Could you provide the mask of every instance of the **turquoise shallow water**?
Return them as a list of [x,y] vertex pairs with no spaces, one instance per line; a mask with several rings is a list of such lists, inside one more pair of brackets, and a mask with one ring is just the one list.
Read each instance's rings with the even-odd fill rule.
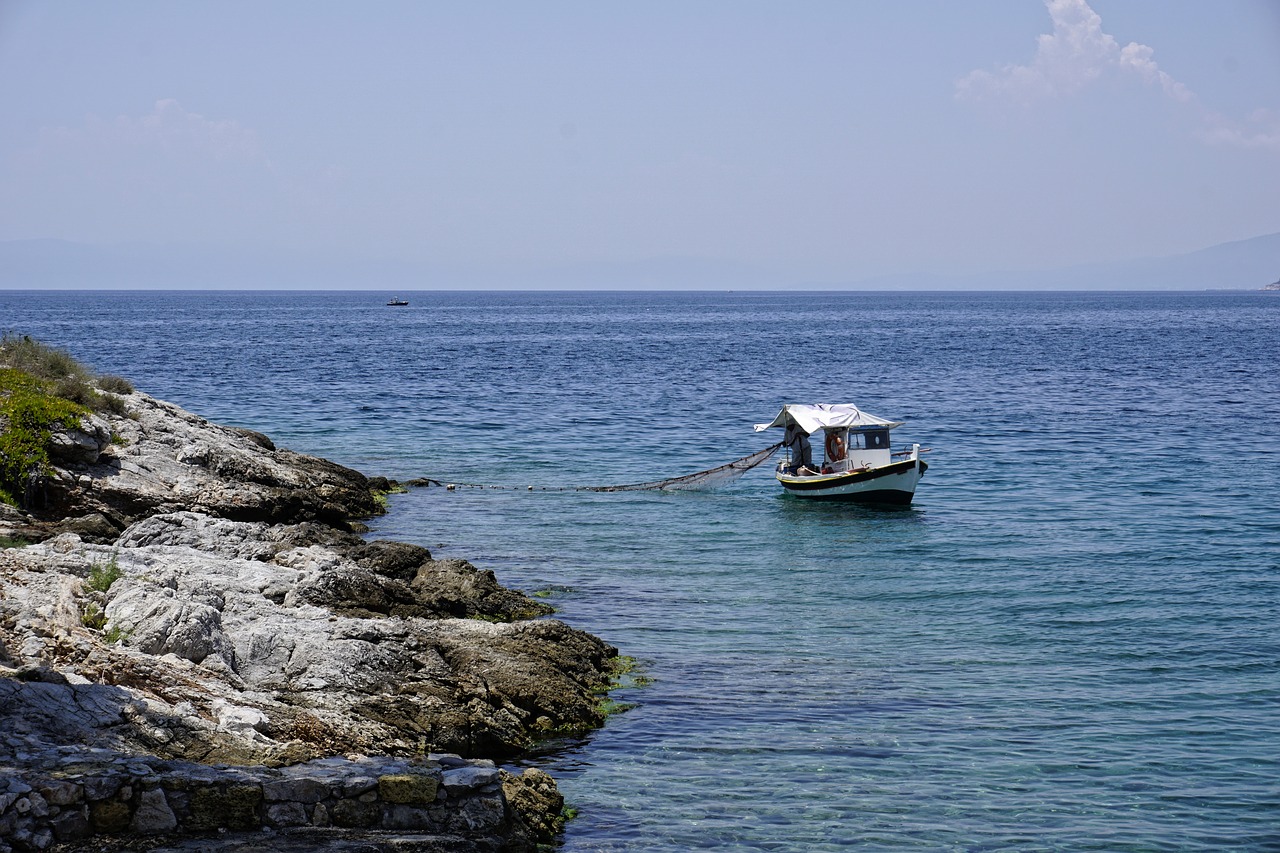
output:
[[590,737],[529,758],[554,772],[578,815],[565,836],[567,851],[925,849],[1111,850],[1280,849],[1280,372],[1280,296],[1258,293],[1127,294],[411,294],[409,309],[388,309],[376,295],[353,293],[0,293],[0,326],[34,335],[210,418],[266,431],[279,443],[381,474],[524,486],[629,483],[690,472],[746,455],[771,441],[750,431],[786,401],[856,402],[875,413],[909,421],[894,437],[934,449],[913,509],[893,512],[805,503],[780,496],[765,467],[722,490],[703,493],[598,493],[420,489],[395,498],[373,535],[412,541],[495,570],[505,584],[548,592],[562,619],[600,635],[640,660],[654,684],[616,696],[637,704]]

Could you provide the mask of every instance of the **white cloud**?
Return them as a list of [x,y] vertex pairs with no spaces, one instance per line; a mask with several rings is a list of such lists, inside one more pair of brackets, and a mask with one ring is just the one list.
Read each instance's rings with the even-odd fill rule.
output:
[[1159,83],[1166,95],[1178,102],[1189,103],[1196,99],[1192,92],[1185,86],[1160,69],[1151,57],[1154,52],[1150,47],[1131,42],[1120,51],[1119,64],[1122,69],[1131,70],[1139,74],[1147,83]]
[[977,69],[957,82],[957,96],[963,98],[980,98],[990,95],[1004,96],[1023,101],[1074,94],[1113,70],[1136,73],[1149,83],[1159,83],[1167,94],[1179,101],[1188,101],[1193,97],[1186,88],[1157,67],[1150,47],[1135,43],[1121,47],[1113,37],[1103,31],[1101,19],[1084,0],[1045,0],[1053,23],[1053,33],[1038,36],[1036,54],[1028,65],[1009,65],[994,73]]
[[1280,151],[1280,113],[1267,109],[1257,109],[1243,122],[1236,122],[1214,114],[1206,115],[1206,128],[1200,135],[1206,141],[1212,144],[1219,144],[1237,148]]
[[90,116],[82,128],[58,128],[49,132],[51,137],[62,143],[147,150],[196,159],[209,158],[217,161],[236,160],[265,160],[256,133],[233,120],[210,120],[199,114],[186,111],[176,100],[164,99],[156,102],[151,113],[138,117],[119,115],[112,121]]
[[1244,122],[1233,121],[1206,109],[1189,88],[1158,67],[1151,47],[1133,41],[1123,47],[1110,35],[1103,31],[1101,18],[1085,0],[1044,0],[1053,24],[1053,32],[1038,36],[1036,53],[1028,65],[1008,65],[997,72],[975,70],[956,82],[956,98],[974,100],[999,97],[1026,103],[1040,99],[1075,94],[1110,73],[1136,75],[1147,85],[1158,85],[1167,99],[1196,111],[1204,128],[1198,135],[1207,142],[1241,148],[1280,150],[1280,116],[1270,110],[1258,110]]

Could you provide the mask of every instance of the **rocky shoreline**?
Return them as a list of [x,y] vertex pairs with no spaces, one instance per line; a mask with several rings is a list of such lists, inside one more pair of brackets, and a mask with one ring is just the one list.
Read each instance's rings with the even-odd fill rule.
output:
[[393,485],[321,459],[280,449],[259,433],[218,425],[140,392],[119,395],[118,413],[95,413],[49,437],[49,465],[21,510],[0,503],[0,540],[11,547],[0,549],[0,851],[145,849],[528,850],[555,840],[563,803],[552,779],[533,769],[516,776],[495,766],[549,736],[588,730],[604,720],[603,697],[617,668],[617,649],[547,616],[550,607],[499,585],[492,574],[459,560],[435,560],[424,547],[362,539],[360,519],[381,511],[379,496]]

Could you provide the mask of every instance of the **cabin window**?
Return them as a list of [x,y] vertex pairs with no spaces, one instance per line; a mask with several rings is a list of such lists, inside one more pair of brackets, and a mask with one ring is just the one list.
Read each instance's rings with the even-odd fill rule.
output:
[[865,433],[866,445],[867,449],[887,449],[890,447],[889,430],[877,430]]

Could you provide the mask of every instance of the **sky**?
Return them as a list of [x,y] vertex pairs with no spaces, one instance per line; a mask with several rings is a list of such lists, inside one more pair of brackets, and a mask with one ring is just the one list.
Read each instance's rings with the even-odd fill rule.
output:
[[762,280],[831,283],[893,274],[1049,268],[1182,253],[1280,231],[1280,2],[1276,0],[917,0],[609,2],[328,2],[0,0],[0,241],[55,239],[100,246],[134,244],[338,264],[377,262],[477,282],[597,275],[633,266],[733,269]]

